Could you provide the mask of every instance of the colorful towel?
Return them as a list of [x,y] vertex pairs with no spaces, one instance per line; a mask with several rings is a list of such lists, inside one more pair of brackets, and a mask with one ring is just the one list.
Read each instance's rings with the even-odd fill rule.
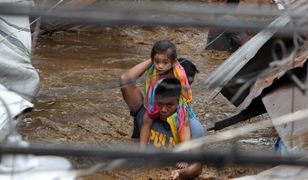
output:
[[[171,116],[167,118],[167,121],[170,126],[172,135],[174,139],[175,144],[178,144],[184,140],[184,130],[183,126],[185,115],[187,112],[189,120],[193,119],[197,119],[197,118],[191,107],[187,104],[182,104],[180,103],[178,107],[177,112],[175,113]],[[183,121],[183,122],[179,122],[179,121]]]
[[[193,113],[191,109],[188,104],[192,102],[192,92],[185,72],[182,66],[177,63],[173,69],[173,74],[180,82],[182,88],[181,95],[177,112],[173,116],[168,117],[167,121],[171,127],[173,136],[177,141],[177,143],[183,141],[184,137],[184,132],[183,128],[185,113],[189,112],[189,120],[192,115],[190,112]],[[152,119],[157,119],[159,116],[159,110],[158,106],[154,101],[155,98],[154,95],[157,86],[163,79],[163,77],[159,77],[153,65],[149,69],[146,74],[146,82],[144,88],[144,98],[145,96],[144,104],[147,110],[148,115]]]

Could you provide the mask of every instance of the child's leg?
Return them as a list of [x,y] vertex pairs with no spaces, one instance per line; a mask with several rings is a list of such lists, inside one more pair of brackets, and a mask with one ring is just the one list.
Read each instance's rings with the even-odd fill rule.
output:
[[[191,138],[191,132],[189,120],[188,113],[187,111],[185,114],[184,125],[183,123],[184,133],[184,142],[187,141],[189,141]],[[176,167],[179,169],[183,169],[188,167],[189,165],[189,163],[185,162],[178,162],[180,163],[176,163]]]
[[[185,122],[186,120],[184,122],[184,128],[183,126],[184,130],[184,142],[187,141],[189,141],[191,138],[191,133],[189,124],[189,120],[188,123]],[[178,162],[177,164],[176,162],[176,167],[179,169],[183,169],[188,167],[189,165],[189,163],[185,162]]]
[[184,142],[187,141],[189,141],[191,138],[191,131],[190,127],[188,111],[186,111],[184,121],[184,125],[183,123],[184,127],[183,126],[184,130]]
[[184,142],[187,141],[189,141],[191,138],[191,133],[189,125],[188,127],[184,126]]
[[148,115],[149,114],[145,113],[143,118],[142,127],[141,125],[140,140],[140,144],[141,148],[145,148],[147,145],[150,133],[151,126],[153,121]]

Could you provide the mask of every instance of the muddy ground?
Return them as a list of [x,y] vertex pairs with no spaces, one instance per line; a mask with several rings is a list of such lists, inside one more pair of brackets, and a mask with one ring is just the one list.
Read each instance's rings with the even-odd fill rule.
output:
[[[129,111],[121,95],[118,82],[119,76],[129,68],[136,64],[149,58],[152,45],[160,39],[169,39],[177,45],[178,55],[193,60],[200,72],[192,86],[194,98],[193,107],[202,124],[206,128],[211,126],[216,122],[230,115],[235,111],[235,107],[220,95],[213,100],[209,98],[209,92],[204,87],[203,83],[207,76],[223,61],[208,58],[203,51],[206,44],[206,29],[184,28],[173,28],[159,27],[155,28],[143,27],[105,27],[100,31],[94,33],[84,32],[57,32],[50,37],[40,36],[36,46],[33,59],[33,63],[39,72],[41,80],[41,89],[34,102],[35,110],[27,115],[23,122],[19,123],[19,129],[24,138],[30,142],[42,144],[77,144],[81,146],[98,145],[137,144],[131,138],[133,120],[129,115]],[[240,148],[248,150],[272,150],[275,134],[275,130],[269,129],[261,130],[230,141],[213,144],[205,148],[229,149],[233,143],[239,144]],[[102,171],[84,178],[89,180],[96,179],[168,179],[169,174],[172,167],[162,167],[148,170],[134,169],[126,169],[118,171]],[[227,167],[218,169],[210,166],[205,166],[199,179],[227,179],[255,173],[265,169],[258,167]],[[74,167],[82,167],[85,161],[79,161],[71,157]],[[254,122],[268,117],[264,115],[253,119],[248,122]],[[243,126],[245,122],[236,126]],[[211,135],[214,132],[206,132]]]

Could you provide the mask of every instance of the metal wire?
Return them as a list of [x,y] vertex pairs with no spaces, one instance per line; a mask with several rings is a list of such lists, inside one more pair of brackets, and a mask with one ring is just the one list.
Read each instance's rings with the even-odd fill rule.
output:
[[[122,3],[118,4],[108,5],[98,8],[56,8],[47,14],[41,11],[41,9],[46,9],[49,7],[36,7],[6,6],[4,5],[0,6],[0,13],[4,15],[42,16],[47,17],[57,18],[62,21],[72,23],[98,24],[103,25],[145,25],[154,26],[158,25],[175,26],[175,27],[182,26],[207,27],[220,28],[237,29],[254,31],[258,31],[265,28],[267,30],[287,33],[294,32],[306,33],[308,29],[308,26],[302,25],[298,25],[294,27],[267,27],[267,23],[262,23],[258,24],[254,23],[240,23],[218,20],[210,20],[209,15],[217,16],[220,12],[221,15],[231,15],[238,16],[242,14],[247,16],[255,14],[264,16],[269,14],[275,17],[282,15],[282,12],[273,10],[265,12],[255,10],[247,8],[247,9],[234,12],[227,8],[204,6],[201,7],[195,6],[190,7],[189,4],[182,5],[174,4],[167,4],[165,7],[157,4],[148,4],[150,5],[136,8],[128,3]],[[297,13],[290,13],[291,18],[304,18],[308,19],[307,13],[305,13],[294,11]]]
[[[221,165],[222,167],[228,164],[247,165],[255,164],[256,165],[277,165],[281,164],[301,166],[308,166],[308,160],[298,160],[301,156],[289,156],[283,157],[279,155],[270,153],[260,153],[252,152],[248,153],[239,151],[235,148],[231,151],[227,152],[223,152],[218,150],[197,152],[176,152],[178,153],[153,150],[143,151],[121,150],[115,150],[120,148],[114,147],[110,149],[94,148],[95,147],[87,148],[83,148],[71,146],[62,147],[60,146],[47,147],[39,146],[22,147],[6,145],[7,144],[1,144],[0,149],[0,154],[23,154],[46,155],[69,156],[73,156],[96,157],[97,159],[104,160],[121,159],[122,162],[117,163],[114,167],[116,167],[126,161],[126,159],[135,162],[139,161],[144,162],[155,162],[155,164],[166,165],[172,165],[178,162],[196,162],[204,164]],[[234,158],[228,158],[232,156]],[[112,166],[110,166],[111,170]]]
[[[28,25],[19,29],[16,31],[12,32],[8,35],[0,40],[0,44],[1,43],[9,37],[10,37],[14,34],[24,30],[28,28],[30,28],[31,25],[40,20],[42,16],[39,17],[34,20]],[[48,10],[46,11],[48,12],[44,11],[40,13],[45,14],[51,13],[49,12],[54,8],[55,8],[61,3],[62,3],[63,0],[59,0],[58,3],[51,7],[47,9],[37,9],[37,11]],[[6,4],[4,3],[0,3],[0,8],[1,6],[1,4]],[[29,7],[30,6],[27,6],[23,8]],[[29,15],[24,15],[27,16]],[[11,6],[10,4],[9,6]]]
[[[111,82],[109,85],[107,82],[107,86],[104,82],[104,84],[100,84],[103,86],[92,86],[95,88],[104,88],[104,87],[108,89],[109,88],[117,88],[121,87],[118,82]],[[245,163],[245,160],[241,161],[241,158],[237,158],[237,156],[233,156],[236,154],[227,154],[225,159],[226,159],[232,155],[233,158],[231,159],[236,159],[242,162],[244,161]],[[174,161],[177,162],[179,161],[181,154],[178,154],[178,155]],[[69,88],[65,90],[74,90],[74,88],[81,88],[79,87],[71,87],[71,89]],[[132,82],[128,82],[125,84],[124,85],[132,83],[135,83],[135,80],[130,81]],[[279,161],[275,161],[275,163],[273,164],[279,163],[277,164],[284,163],[284,162],[282,162],[278,160]],[[203,155],[198,157],[202,159],[203,156],[203,158],[207,155]],[[254,163],[258,164],[258,162],[251,161],[248,163]],[[98,170],[96,169],[103,167],[101,166],[97,167],[95,167],[94,170]],[[291,162],[289,163],[296,162],[295,159],[290,159],[293,161]],[[268,161],[264,161],[260,164],[264,163],[268,163]],[[148,157],[150,157],[148,155],[141,158]],[[89,86],[87,85],[86,87],[91,87],[91,85]],[[306,161],[304,165],[307,165],[307,163]],[[212,156],[215,157],[220,157],[218,156]],[[224,162],[229,162],[227,161],[221,161]],[[290,162],[285,162],[287,164]],[[42,153],[37,153],[40,154],[44,154]],[[210,162],[212,161],[208,161],[206,162]],[[27,149],[30,150],[31,148]],[[220,160],[222,159],[217,158]],[[8,153],[12,153],[12,151],[11,152]],[[49,151],[48,154],[50,154]],[[68,155],[73,155],[71,154],[70,154]],[[124,157],[126,156],[124,155],[123,155]],[[121,158],[123,158],[122,155]],[[264,159],[265,158],[261,159],[264,160]],[[217,163],[217,161],[214,162]],[[95,172],[93,171],[92,171],[90,172]],[[3,154],[2,150],[1,151]],[[13,149],[9,149],[11,150]],[[19,153],[21,153],[20,151]],[[45,153],[47,153],[46,151]],[[118,156],[117,158],[119,158]],[[188,160],[187,158],[186,160]],[[274,159],[276,160],[278,159]]]
[[[294,63],[293,61],[297,54],[300,48],[300,45],[296,45],[298,46],[295,46],[291,53],[287,56],[286,48],[282,48],[283,53],[282,51],[283,56],[282,59],[278,59],[278,56],[276,55],[273,56],[274,61],[270,64],[269,68],[265,69],[256,76],[250,79],[242,85],[239,89],[231,99],[230,101],[233,102],[235,102],[242,94],[248,88],[258,79],[265,77],[274,71],[280,69],[284,65],[289,62],[293,62],[292,65],[294,69]],[[283,43],[282,40],[280,44]],[[294,110],[290,111],[293,112],[293,111]],[[281,45],[284,46],[286,45]],[[283,57],[286,56],[288,57]]]
[[232,129],[209,136],[202,137],[197,139],[194,139],[186,143],[183,143],[179,145],[175,148],[175,151],[178,152],[186,151],[192,149],[199,148],[204,145],[207,144],[223,141],[235,138],[249,133],[257,130],[266,128],[271,127],[273,127],[273,123],[274,121],[276,126],[284,124],[302,120],[308,117],[308,109],[304,109],[298,111],[275,118],[271,120],[265,120],[257,123],[251,124],[246,125],[242,127]]

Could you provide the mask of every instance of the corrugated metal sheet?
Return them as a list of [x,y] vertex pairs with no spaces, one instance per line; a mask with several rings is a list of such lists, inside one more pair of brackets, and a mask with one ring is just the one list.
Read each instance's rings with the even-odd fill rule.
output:
[[[212,92],[212,96],[216,96],[222,89],[224,85],[228,85],[228,84],[252,58],[256,55],[258,51],[275,33],[274,31],[269,31],[263,30],[257,34],[242,46],[235,52],[221,65],[207,78],[205,82],[205,86],[210,89],[214,89]],[[284,27],[291,19],[287,16],[281,16],[273,21],[268,27],[275,26],[279,26]]]
[[272,85],[274,80],[276,80],[280,78],[289,70],[293,69],[297,67],[302,67],[306,61],[308,57],[308,42],[307,40],[303,46],[302,46],[300,51],[297,56],[293,61],[290,61],[285,64],[278,69],[275,69],[269,74],[268,75],[258,79],[257,80],[250,89],[249,93],[244,100],[238,107],[238,111],[241,111],[249,106],[254,99],[261,95],[264,89]]
[[[275,42],[279,37],[273,36],[265,44],[261,41],[252,41],[251,44],[245,44],[218,68],[214,71],[206,81],[206,86],[210,89],[214,89],[212,93],[213,96],[220,92],[228,99],[231,100],[234,105],[238,107],[233,116],[216,123],[214,129],[221,129],[225,127],[244,120],[253,116],[265,113],[266,111],[263,105],[262,98],[269,89],[273,88],[272,86],[275,81],[284,77],[285,73],[290,70],[298,67],[302,67],[307,59],[308,48],[307,41],[304,44],[294,60],[294,65],[292,59],[287,63],[284,64],[279,68],[266,73],[266,75],[260,76],[260,73],[265,69],[269,68],[271,62],[273,62],[272,52],[272,48]],[[308,5],[306,0],[275,0],[280,3],[280,9],[286,9],[289,11],[304,12],[308,10]],[[294,44],[293,39],[282,39],[289,54],[294,48]],[[292,19],[292,23],[307,23],[307,19]],[[292,82],[290,80],[283,78],[285,79],[278,81],[282,84],[274,84],[278,87],[283,84]],[[241,88],[248,81],[250,81],[246,88],[238,93]],[[251,53],[256,55],[250,59],[244,55]],[[248,49],[245,47],[254,45],[255,49]],[[308,35],[304,33],[303,37],[307,39]],[[258,49],[258,45],[263,44],[262,47]],[[234,99],[234,95],[238,95],[236,99]]]
[[[268,38],[264,38],[267,36],[262,31],[254,37],[240,48],[234,53],[220,66],[209,76],[205,82],[205,86],[209,89],[213,89],[212,94],[213,97],[217,95],[220,92],[230,100],[242,85],[243,84],[236,84],[237,80],[242,77],[269,67],[269,63],[273,61],[271,49],[273,43],[277,37],[271,37],[274,33]],[[277,0],[288,10],[292,11],[296,9],[296,12],[304,12],[308,9],[308,5],[305,0],[299,0],[295,1],[289,0],[282,0],[284,1]],[[249,90],[243,93],[233,104],[237,106],[241,105],[249,93]],[[282,22],[284,20],[289,20],[286,15],[286,18],[280,17],[280,20],[276,19],[272,24],[284,26]],[[285,43],[290,46],[287,48],[292,49],[293,43],[290,39]],[[244,108],[248,106],[245,102],[239,110]],[[300,20],[296,20],[293,24]],[[305,20],[306,24],[307,22],[306,18]]]

